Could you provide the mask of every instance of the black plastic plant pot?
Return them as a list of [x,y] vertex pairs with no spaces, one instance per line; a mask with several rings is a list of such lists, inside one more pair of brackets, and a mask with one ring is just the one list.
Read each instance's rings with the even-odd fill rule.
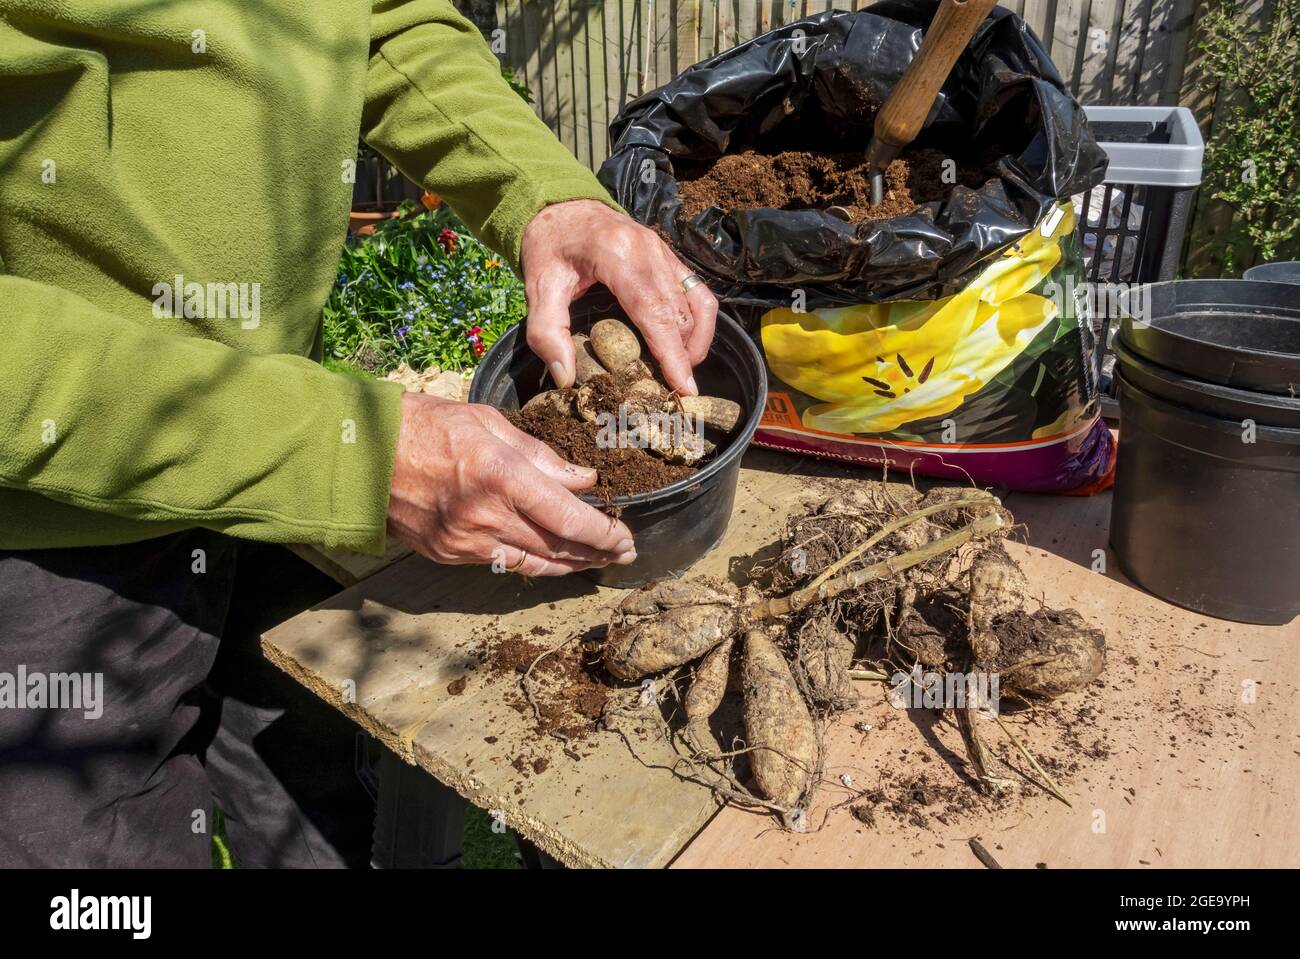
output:
[[[739,402],[743,418],[709,463],[686,479],[649,493],[615,497],[611,502],[634,535],[638,557],[632,565],[590,570],[585,575],[606,587],[631,588],[682,574],[721,541],[731,517],[742,455],[749,445],[763,411],[767,389],[765,367],[755,344],[727,312],[719,313],[716,335],[710,354],[694,373],[702,393]],[[550,384],[543,364],[526,345],[523,324],[510,329],[488,352],[475,373],[469,401],[514,411]],[[607,290],[598,286],[572,305],[573,332],[583,332],[598,320],[609,316],[627,321],[627,316]],[[593,505],[603,506],[603,501],[584,496]]]
[[1138,585],[1165,600],[1207,615],[1240,622],[1275,625],[1288,623],[1300,613],[1300,430],[1267,426],[1216,415],[1164,400],[1133,384],[1122,361],[1116,372],[1122,413],[1117,470],[1110,523],[1110,541],[1123,572]]
[[1300,307],[1294,286],[1282,283],[1235,280],[1185,280],[1153,284],[1145,288],[1149,313],[1138,321],[1126,315],[1120,328],[1120,340],[1141,358],[1194,379],[1241,390],[1294,396],[1300,387]]
[[1291,429],[1300,429],[1300,398],[1235,389],[1197,380],[1145,360],[1130,351],[1118,337],[1113,345],[1119,368],[1132,385],[1163,400],[1207,414],[1241,422],[1249,420],[1256,424]]

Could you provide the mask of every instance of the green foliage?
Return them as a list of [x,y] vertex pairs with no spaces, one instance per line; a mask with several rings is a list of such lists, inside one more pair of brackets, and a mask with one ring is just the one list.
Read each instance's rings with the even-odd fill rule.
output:
[[350,366],[381,375],[404,361],[414,369],[462,370],[476,365],[483,352],[526,314],[523,284],[498,256],[473,237],[444,204],[429,212],[408,202],[399,217],[381,222],[372,234],[349,237],[342,256],[339,275],[324,309],[324,344],[327,365],[337,369]]
[[489,813],[471,804],[467,804],[462,864],[465,869],[517,869],[522,868],[517,856],[517,848],[513,834],[507,832],[497,833],[492,830],[493,821]]
[[[1249,22],[1236,0],[1212,0],[1201,27],[1198,48],[1203,52],[1201,84],[1208,89],[1217,88],[1230,105],[1206,150],[1206,181],[1214,197],[1237,210],[1246,233],[1264,261],[1277,258],[1279,247],[1300,234],[1300,0],[1277,0],[1273,22],[1266,28]],[[1231,246],[1225,253],[1225,268],[1234,272]]]
[[236,866],[227,840],[224,819],[224,815],[220,809],[214,806],[213,811],[213,830],[211,846],[212,868],[223,870],[233,870]]
[[501,73],[503,78],[513,91],[528,103],[533,104],[533,98],[523,83],[517,79],[513,69],[503,65],[501,69]]

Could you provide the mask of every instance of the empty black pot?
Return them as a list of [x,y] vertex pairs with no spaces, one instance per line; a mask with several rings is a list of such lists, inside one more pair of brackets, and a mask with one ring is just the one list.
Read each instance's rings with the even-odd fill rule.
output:
[[1134,582],[1163,599],[1210,616],[1242,622],[1278,625],[1290,622],[1300,611],[1300,430],[1257,426],[1249,443],[1242,422],[1201,413],[1160,399],[1131,384],[1120,365],[1117,374],[1122,413],[1117,471],[1110,525],[1110,540],[1122,569]]
[[[738,323],[725,312],[719,313],[716,336],[709,355],[694,373],[702,393],[734,400],[743,409],[742,420],[712,460],[690,478],[649,493],[617,497],[612,501],[634,536],[638,555],[634,564],[591,570],[585,574],[602,585],[629,588],[681,574],[719,543],[730,521],[742,455],[749,445],[763,411],[767,389],[765,367],[757,348]],[[527,346],[523,325],[511,329],[488,351],[474,377],[469,401],[513,411],[550,385],[543,364]],[[583,332],[600,318],[628,319],[609,290],[598,286],[572,305],[573,331]],[[597,504],[595,497],[584,497],[589,502]]]
[[1149,295],[1149,315],[1138,320],[1125,316],[1119,336],[1135,354],[1165,368],[1202,381],[1238,389],[1293,396],[1300,390],[1300,300],[1293,286],[1282,283],[1235,280],[1188,280],[1156,283],[1144,289]]
[[[1109,535],[1121,568],[1134,582],[1165,600],[1211,616],[1249,623],[1284,624],[1300,613],[1300,399],[1274,389],[1300,369],[1300,312],[1289,305],[1293,299],[1273,296],[1282,285],[1241,281],[1186,281],[1154,285],[1151,314],[1140,323],[1125,317],[1115,345],[1122,420]],[[1242,388],[1242,381],[1274,387],[1270,390]]]
[[1133,353],[1118,336],[1114,341],[1113,348],[1119,367],[1131,384],[1163,400],[1201,412],[1242,423],[1247,420],[1262,425],[1300,430],[1300,398],[1236,389],[1198,380],[1150,362]]

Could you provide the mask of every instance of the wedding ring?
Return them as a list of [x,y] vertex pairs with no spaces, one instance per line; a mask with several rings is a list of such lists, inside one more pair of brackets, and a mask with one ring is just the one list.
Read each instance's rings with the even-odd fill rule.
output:
[[683,292],[688,292],[705,281],[697,274],[690,274],[683,279],[680,283]]
[[521,549],[521,554],[516,564],[507,568],[506,572],[514,573],[518,572],[522,567],[528,558],[528,554],[526,550]]

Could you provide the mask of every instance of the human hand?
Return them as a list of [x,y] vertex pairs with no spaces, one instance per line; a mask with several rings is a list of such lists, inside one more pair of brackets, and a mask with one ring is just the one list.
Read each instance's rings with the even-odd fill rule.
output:
[[544,444],[512,426],[498,411],[486,406],[460,403],[416,393],[405,393],[388,512],[388,529],[407,545],[436,562],[448,564],[492,563],[494,568],[531,576],[560,575],[584,569],[632,562],[636,556],[630,531],[623,523],[580,501],[573,493],[593,486],[597,472],[567,463]]
[[680,283],[694,272],[679,260],[655,232],[595,200],[578,200],[546,206],[529,224],[524,233],[521,257],[528,306],[527,337],[529,346],[545,362],[557,387],[573,386],[575,378],[575,356],[570,334],[570,303],[597,282],[610,289],[643,336],[670,387],[686,395],[699,394],[691,369],[706,357],[715,330],[718,301],[702,282],[686,293]]

